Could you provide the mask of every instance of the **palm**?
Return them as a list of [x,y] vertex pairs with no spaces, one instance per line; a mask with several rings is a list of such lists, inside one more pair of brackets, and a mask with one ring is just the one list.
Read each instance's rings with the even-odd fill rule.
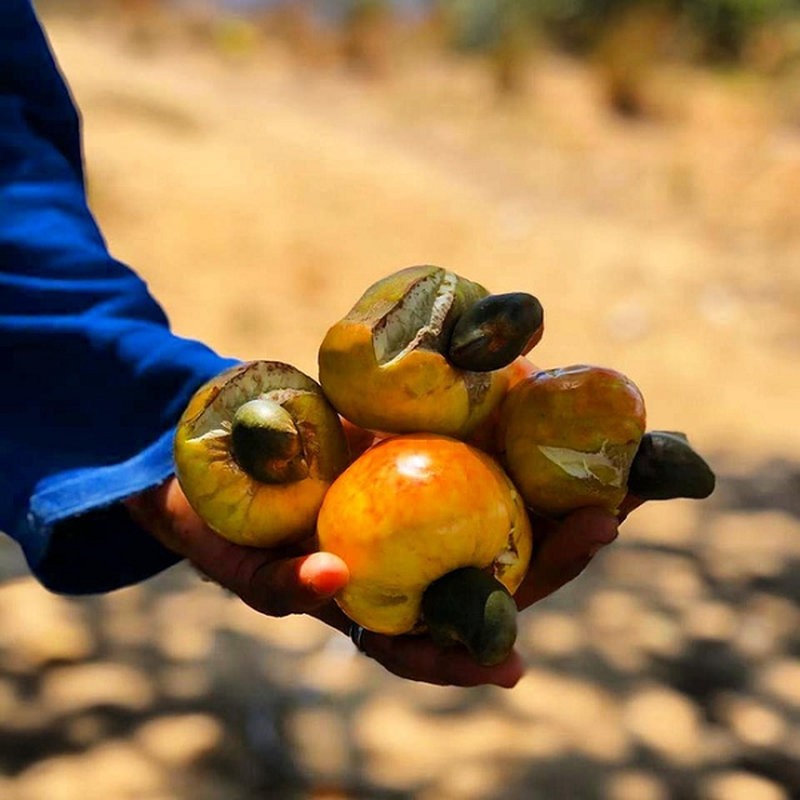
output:
[[[312,552],[309,544],[270,550],[243,547],[224,540],[205,525],[190,507],[177,482],[173,480],[128,502],[131,513],[166,546],[190,560],[202,573],[232,592],[257,611],[271,617],[305,612],[346,635],[352,623],[331,599],[348,579],[347,566],[337,557],[328,553]],[[502,663],[491,668],[478,665],[462,647],[442,647],[425,636],[391,636],[369,633],[364,638],[364,651],[391,672],[403,678],[440,685],[474,686],[487,683],[510,688],[522,677],[524,666],[519,654],[514,652]],[[596,551],[616,538],[618,519],[598,509],[581,509],[559,523],[540,521],[537,525],[540,535],[538,547],[526,578],[516,594],[518,606],[523,609],[549,595],[581,573]]]

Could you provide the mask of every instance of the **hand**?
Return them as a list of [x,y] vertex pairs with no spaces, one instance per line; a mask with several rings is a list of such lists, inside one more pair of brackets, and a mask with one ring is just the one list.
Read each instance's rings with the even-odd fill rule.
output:
[[268,549],[239,546],[226,540],[210,529],[191,507],[177,480],[171,477],[167,482],[126,500],[125,504],[136,521],[169,549],[190,561],[201,573],[237,595],[252,608],[265,615],[279,617],[295,613],[310,613],[331,601],[334,594],[347,583],[349,572],[346,564],[334,554],[307,551],[298,546]]
[[574,511],[560,522],[532,517],[535,549],[528,572],[522,584],[515,594],[516,605],[521,610],[550,595],[580,575],[600,549],[612,543],[618,535],[619,519],[610,513],[598,508],[587,507]]
[[[234,593],[257,612],[279,617],[294,613],[307,613],[347,635],[352,623],[331,599],[345,585],[349,576],[346,564],[334,554],[308,551],[309,544],[269,550],[245,547],[230,543],[208,528],[190,506],[175,478],[124,502],[134,518],[168,548],[186,558],[208,577]],[[516,650],[501,664],[494,667],[481,667],[461,647],[440,647],[424,636],[390,637],[366,631],[362,641],[362,650],[393,674],[412,680],[440,685],[474,686],[488,684],[509,688],[514,686],[524,674],[524,663]],[[614,540],[617,532],[617,518],[597,509],[581,509],[559,523],[545,523],[547,528],[525,581],[515,596],[521,609],[547,596],[577,576],[600,548]]]

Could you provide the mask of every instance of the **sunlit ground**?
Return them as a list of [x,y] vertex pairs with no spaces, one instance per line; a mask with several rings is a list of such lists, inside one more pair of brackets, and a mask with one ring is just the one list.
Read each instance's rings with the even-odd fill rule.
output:
[[[684,429],[721,475],[711,501],[655,504],[634,513],[618,540],[579,581],[523,616],[520,647],[531,668],[514,691],[441,689],[400,682],[354,652],[349,642],[307,619],[265,620],[184,567],[108,597],[75,600],[53,597],[25,578],[0,585],[0,795],[9,800],[314,797],[594,800],[783,800],[800,795],[800,434],[795,418],[800,390],[800,102],[788,86],[751,77],[661,70],[647,80],[648,118],[631,122],[609,113],[596,72],[546,53],[532,62],[524,95],[499,99],[484,66],[402,50],[372,79],[291,57],[272,41],[210,47],[169,28],[132,38],[127,27],[96,20],[52,19],[50,34],[84,115],[91,200],[113,252],[143,274],[181,334],[204,340],[228,355],[286,360],[315,375],[316,347],[327,329],[374,279],[409,263],[439,263],[502,292],[519,288],[539,295],[546,312],[546,335],[533,355],[543,367],[589,361],[630,374],[646,395],[651,428]],[[13,549],[2,557],[5,574],[19,569]]]

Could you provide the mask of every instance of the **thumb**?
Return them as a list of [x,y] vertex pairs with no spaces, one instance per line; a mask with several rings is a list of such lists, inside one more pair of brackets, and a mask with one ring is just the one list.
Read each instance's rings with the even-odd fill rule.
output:
[[293,558],[265,560],[250,575],[245,586],[238,592],[244,601],[260,612],[273,616],[283,616],[294,613],[310,613],[328,602],[349,580],[349,570],[344,561],[331,553],[317,552]]

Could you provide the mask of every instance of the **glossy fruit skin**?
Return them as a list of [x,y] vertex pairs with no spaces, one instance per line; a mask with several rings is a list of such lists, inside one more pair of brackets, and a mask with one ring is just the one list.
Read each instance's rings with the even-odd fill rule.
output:
[[[291,366],[277,362],[248,362],[226,371],[199,389],[191,399],[178,424],[174,439],[174,454],[177,477],[191,506],[208,525],[223,537],[238,544],[260,547],[272,547],[297,541],[313,535],[318,511],[328,488],[349,462],[348,444],[339,417],[327,401],[317,383]],[[231,448],[230,423],[238,407],[268,388],[284,385],[282,402],[303,432],[307,442],[313,441],[308,460],[308,477],[288,483],[266,483],[256,480],[237,463]],[[214,414],[213,435],[201,435],[204,429],[210,414]]]
[[631,464],[645,430],[646,415],[643,397],[633,382],[621,373],[611,369],[587,365],[576,365],[571,367],[537,371],[516,383],[508,393],[503,405],[497,442],[502,452],[500,458],[530,508],[539,513],[550,516],[560,516],[582,506],[598,506],[615,513],[627,492],[627,479]]
[[[345,317],[330,328],[319,348],[319,378],[325,392],[340,414],[361,427],[389,433],[430,432],[464,439],[480,425],[500,402],[508,386],[504,369],[484,373],[460,369],[450,363],[442,349],[446,329],[465,307],[488,294],[484,288],[435,266],[419,266],[400,270],[370,287]],[[390,358],[382,358],[375,345],[376,334],[422,285],[442,285],[447,283],[455,285],[453,305],[431,333],[422,335],[417,344]]]
[[[504,433],[502,424],[506,394],[503,399],[491,413],[472,433],[467,439],[469,443],[488,453],[494,457],[500,457],[505,448],[502,438]],[[520,382],[539,371],[539,368],[524,356],[520,356],[504,369],[508,384],[507,393]]]
[[455,569],[470,566],[489,569],[513,594],[525,576],[531,555],[532,531],[522,500],[506,474],[491,457],[462,442],[430,434],[412,434],[387,438],[364,453],[334,482],[324,500],[317,524],[319,548],[339,555],[348,565],[351,578],[336,600],[349,617],[365,628],[387,634],[403,634],[419,628],[422,594],[432,582]]

